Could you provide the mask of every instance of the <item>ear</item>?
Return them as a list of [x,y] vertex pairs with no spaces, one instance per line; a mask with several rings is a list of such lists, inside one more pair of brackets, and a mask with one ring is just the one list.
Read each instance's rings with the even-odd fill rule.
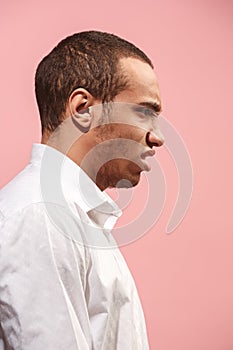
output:
[[83,131],[87,131],[90,127],[91,122],[92,120],[92,116],[90,112],[89,107],[93,105],[95,100],[93,96],[86,90],[83,88],[76,88],[72,93],[69,98],[69,113],[71,117],[72,117],[75,124],[79,129]]

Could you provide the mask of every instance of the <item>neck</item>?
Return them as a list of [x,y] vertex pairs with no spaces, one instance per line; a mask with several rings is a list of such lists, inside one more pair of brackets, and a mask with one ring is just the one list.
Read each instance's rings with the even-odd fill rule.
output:
[[47,131],[43,133],[41,140],[41,144],[46,144],[49,146],[54,148],[68,157],[80,167],[84,170],[87,175],[91,178],[100,189],[101,191],[105,190],[108,186],[108,182],[107,178],[105,171],[105,167],[98,166],[98,161],[96,161],[94,154],[91,147],[85,139],[85,134],[73,143],[73,145],[69,138],[69,142],[66,142],[66,138],[64,137],[64,133],[59,133],[56,129],[56,133],[51,134]]

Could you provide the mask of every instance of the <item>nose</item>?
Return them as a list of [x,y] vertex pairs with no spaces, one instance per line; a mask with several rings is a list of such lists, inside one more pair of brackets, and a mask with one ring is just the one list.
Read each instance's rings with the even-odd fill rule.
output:
[[160,130],[156,130],[158,131],[148,132],[146,135],[146,142],[149,147],[152,148],[153,146],[158,147],[162,146],[164,143],[164,137],[161,132]]

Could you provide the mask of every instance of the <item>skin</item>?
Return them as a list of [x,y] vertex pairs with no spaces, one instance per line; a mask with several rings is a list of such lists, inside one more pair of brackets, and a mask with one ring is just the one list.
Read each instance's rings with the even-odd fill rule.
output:
[[[140,175],[143,170],[149,170],[145,157],[154,155],[154,149],[163,145],[164,140],[158,125],[158,115],[161,111],[161,98],[157,78],[153,69],[146,63],[134,58],[121,58],[120,67],[127,77],[129,83],[127,88],[115,97],[112,111],[109,115],[107,120],[100,116],[101,107],[101,101],[97,100],[86,90],[82,88],[76,89],[71,95],[68,102],[65,120],[55,131],[52,135],[43,133],[41,143],[45,143],[59,150],[68,156],[88,174],[101,190],[111,187],[129,187],[137,185],[140,179]],[[75,127],[70,116],[75,118]],[[92,111],[87,112],[90,106]]]

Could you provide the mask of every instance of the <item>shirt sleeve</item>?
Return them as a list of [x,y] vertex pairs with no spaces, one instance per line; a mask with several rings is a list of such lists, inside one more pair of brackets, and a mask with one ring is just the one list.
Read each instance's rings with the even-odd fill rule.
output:
[[50,350],[90,350],[93,346],[85,295],[86,291],[86,277],[89,261],[89,257],[85,247],[74,239],[74,235],[80,235],[81,227],[71,220],[68,224],[62,208],[57,208],[53,211],[62,225],[55,225],[43,204],[33,204],[12,216],[1,221],[0,232],[0,324],[1,328],[0,339],[0,350],[39,350],[43,349]]

